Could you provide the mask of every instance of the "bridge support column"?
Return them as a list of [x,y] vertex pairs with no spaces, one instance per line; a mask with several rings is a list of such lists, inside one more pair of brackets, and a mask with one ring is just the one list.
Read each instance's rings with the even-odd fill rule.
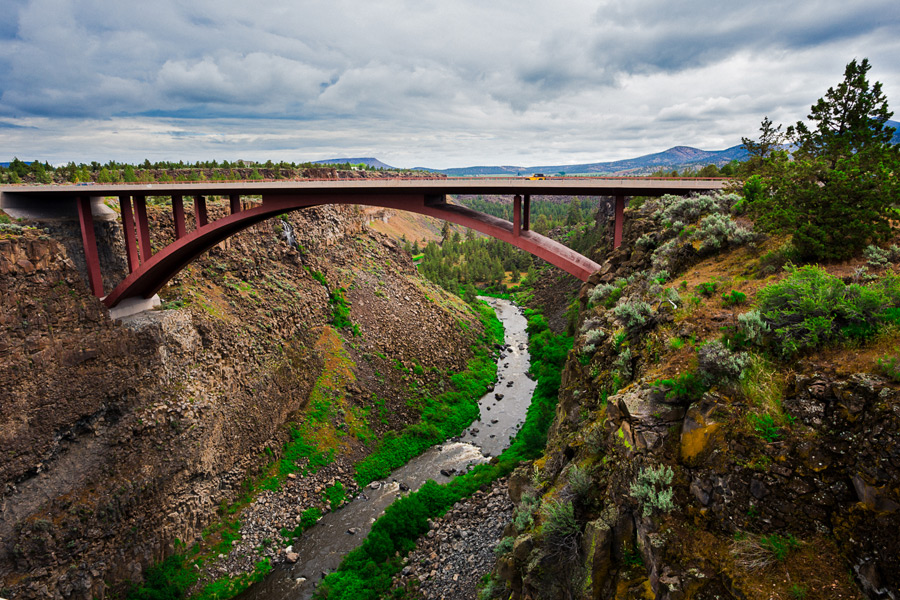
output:
[[76,199],[79,218],[89,286],[93,294],[98,297],[103,297],[104,293],[99,258],[94,230],[90,196],[81,196]]
[[530,231],[530,194],[526,194],[524,197],[524,201],[522,213],[522,229],[526,231]]
[[183,196],[179,194],[172,196],[172,205],[176,240],[183,238],[186,234],[186,230],[183,199]]
[[151,258],[152,254],[150,239],[149,226],[146,207],[146,196],[134,196],[134,205],[140,244],[141,264],[145,263]]
[[129,273],[134,272],[138,267],[140,262],[135,231],[135,222],[133,214],[131,196],[119,196],[119,199],[122,221],[126,250],[126,255]]
[[515,236],[519,236],[521,231],[521,204],[522,200],[520,195],[515,195],[513,202],[513,232]]
[[194,208],[196,224],[196,230],[208,224],[208,215],[205,196],[197,195],[194,202]]
[[234,194],[229,196],[230,206],[230,214],[234,214],[241,211],[240,195]]
[[614,234],[614,238],[613,249],[617,248],[622,244],[624,217],[625,197],[626,196],[618,195],[615,198]]

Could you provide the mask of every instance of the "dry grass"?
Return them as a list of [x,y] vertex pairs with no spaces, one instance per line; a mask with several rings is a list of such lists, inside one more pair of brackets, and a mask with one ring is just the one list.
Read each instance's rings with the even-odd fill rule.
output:
[[757,570],[764,569],[779,562],[785,558],[783,555],[780,560],[778,556],[772,548],[764,543],[764,537],[746,534],[732,542],[730,552],[734,557],[736,566],[746,570]]
[[782,410],[781,402],[784,395],[786,373],[767,359],[757,354],[751,354],[751,361],[749,366],[745,369],[743,378],[740,383],[741,391],[750,404],[757,408],[762,412],[773,414],[781,414]]

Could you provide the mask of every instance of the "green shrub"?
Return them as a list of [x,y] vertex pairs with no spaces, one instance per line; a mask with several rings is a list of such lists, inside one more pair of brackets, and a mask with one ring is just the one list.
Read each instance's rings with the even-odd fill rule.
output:
[[626,546],[622,548],[622,563],[627,567],[640,567],[644,565],[643,557],[638,548]]
[[495,597],[498,593],[504,589],[503,584],[496,579],[491,575],[486,575],[487,578],[482,587],[478,591],[477,596],[477,600],[490,600]]
[[647,250],[651,250],[655,247],[656,243],[654,238],[651,234],[647,233],[641,236],[637,239],[635,243],[637,246]]
[[612,371],[619,384],[614,387],[618,388],[621,387],[621,383],[630,381],[632,377],[632,354],[631,349],[626,347],[621,350],[612,365]]
[[756,432],[759,436],[768,442],[773,442],[778,440],[781,436],[780,429],[776,423],[774,417],[769,414],[760,414],[750,413],[748,417]]
[[340,507],[344,501],[345,495],[345,490],[342,482],[338,481],[335,484],[326,488],[324,494],[324,501],[328,503],[331,510],[335,510]]
[[515,538],[511,536],[507,536],[502,539],[495,547],[493,551],[495,556],[499,557],[510,552],[512,550],[515,540]]
[[700,241],[700,250],[706,252],[716,250],[726,246],[738,246],[746,244],[754,239],[754,234],[745,228],[740,226],[727,214],[710,214],[702,220],[694,237]]
[[844,337],[865,338],[874,334],[880,324],[892,314],[889,309],[894,308],[898,297],[898,286],[895,278],[887,278],[867,286],[855,284],[847,285],[840,279],[829,274],[819,267],[806,266],[799,268],[790,268],[788,278],[759,290],[757,296],[761,318],[771,329],[777,352],[786,358],[805,350],[818,347]]
[[596,347],[602,340],[606,334],[602,329],[590,329],[585,333],[583,338],[584,342],[584,346],[582,346],[582,354],[589,355],[596,351]]
[[186,557],[182,554],[174,554],[146,570],[143,584],[133,585],[125,595],[130,600],[180,600],[191,586],[196,582],[197,576],[196,571],[188,566]]
[[765,535],[760,537],[760,545],[771,552],[774,558],[779,562],[783,562],[791,551],[799,547],[799,541],[792,535],[783,536],[776,534]]
[[707,297],[711,297],[716,292],[718,285],[716,282],[705,282],[700,284],[695,287],[696,293],[702,296]]
[[695,222],[702,214],[728,212],[733,204],[741,199],[735,194],[725,194],[719,193],[714,195],[703,194],[686,197],[681,197],[670,195],[666,195],[660,198],[660,202],[665,207],[654,213],[654,217],[665,223],[672,223],[679,221],[686,223]]
[[614,315],[619,319],[624,322],[625,326],[629,328],[640,326],[646,323],[652,311],[650,305],[643,301],[636,301],[632,302],[625,302],[616,306],[613,310]]
[[749,362],[749,356],[742,352],[733,352],[724,346],[722,342],[717,339],[699,347],[697,351],[698,361],[698,373],[707,385],[720,382],[732,382],[740,379]]
[[727,307],[745,304],[747,299],[746,294],[735,290],[733,290],[729,293],[723,294],[722,298],[723,302],[723,306]]
[[642,509],[642,516],[649,517],[655,509],[664,512],[668,512],[675,508],[673,500],[674,490],[669,486],[673,480],[674,472],[671,467],[661,465],[656,467],[642,468],[635,480],[630,487],[631,496],[638,501]]
[[192,597],[196,600],[224,600],[232,598],[236,596],[248,588],[253,584],[262,580],[273,569],[269,558],[264,558],[255,564],[253,571],[251,573],[239,575],[232,577],[224,577],[206,585],[198,595]]
[[602,283],[596,285],[591,291],[588,296],[589,303],[593,305],[597,305],[601,304],[607,308],[614,306],[621,296],[624,288],[624,280],[621,285],[617,285]]
[[900,383],[900,358],[893,356],[886,356],[877,360],[877,371],[895,382]]
[[868,266],[875,268],[884,268],[892,262],[891,252],[874,245],[868,245],[863,252],[863,254],[867,261]]
[[516,508],[513,520],[513,524],[518,532],[522,532],[528,529],[533,525],[534,519],[534,512],[538,509],[540,502],[535,496],[526,493],[521,496],[520,503]]
[[579,501],[585,498],[589,492],[593,483],[591,475],[588,470],[577,465],[574,465],[568,468],[566,475],[567,482],[566,489],[566,495],[574,501]]
[[782,536],[778,534],[772,534],[759,536],[740,532],[740,536],[736,534],[730,551],[735,557],[735,561],[738,566],[750,570],[762,569],[774,564],[785,560],[791,551],[799,547],[800,543],[793,535]]
[[688,371],[678,376],[674,379],[664,379],[654,381],[651,385],[660,390],[664,390],[666,400],[673,403],[686,404],[699,400],[709,387],[702,377],[696,373]]
[[344,295],[345,288],[339,288],[330,294],[329,302],[332,307],[332,325],[339,329],[352,326],[350,318],[350,309],[348,304]]
[[541,506],[542,521],[541,532],[544,538],[544,546],[548,554],[555,557],[565,557],[570,559],[578,553],[581,534],[580,527],[575,517],[572,501],[550,499]]
[[329,289],[327,281],[322,273],[313,269],[309,269],[309,272],[312,277],[323,286]]
[[770,331],[769,325],[763,320],[758,310],[752,310],[737,316],[739,330],[743,332],[745,339],[750,343],[760,345],[763,343],[765,337]]

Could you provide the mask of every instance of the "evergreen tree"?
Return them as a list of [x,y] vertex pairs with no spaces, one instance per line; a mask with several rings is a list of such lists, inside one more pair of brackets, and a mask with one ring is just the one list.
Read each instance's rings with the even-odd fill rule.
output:
[[[792,242],[802,258],[812,260],[844,259],[871,243],[886,240],[891,232],[891,220],[897,218],[896,203],[900,195],[900,147],[889,144],[894,130],[884,124],[892,116],[879,83],[869,84],[866,75],[871,67],[866,58],[860,63],[852,60],[845,69],[844,80],[813,105],[809,117],[814,127],[799,122],[787,130],[786,137],[797,149],[791,157],[786,150],[772,150],[766,154],[759,174],[750,177],[745,183],[745,194],[759,226],[770,231],[792,234]],[[761,128],[764,134],[775,131],[765,119]],[[761,138],[758,147],[764,147],[768,141]]]
[[15,174],[19,178],[24,177],[28,172],[28,165],[27,165],[16,157],[14,157],[9,166],[10,172]]
[[32,169],[35,176],[36,182],[44,184],[48,184],[52,183],[52,178],[48,171],[46,170],[45,166],[38,161],[35,161],[32,165]]
[[582,222],[582,215],[577,198],[573,198],[570,202],[566,219],[566,225],[573,226]]
[[100,171],[97,179],[99,183],[111,183],[113,180],[112,176],[110,172],[106,167],[102,167]]

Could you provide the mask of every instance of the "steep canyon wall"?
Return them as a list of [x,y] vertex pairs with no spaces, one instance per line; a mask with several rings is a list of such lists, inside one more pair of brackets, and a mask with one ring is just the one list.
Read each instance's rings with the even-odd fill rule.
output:
[[[0,596],[20,598],[102,598],[125,580],[140,580],[144,569],[173,551],[175,540],[193,543],[222,507],[240,494],[241,483],[277,456],[289,434],[285,424],[302,415],[316,381],[328,367],[315,342],[334,320],[332,293],[343,289],[355,330],[343,331],[344,348],[352,359],[356,382],[347,390],[349,404],[366,409],[374,395],[385,403],[389,417],[370,423],[375,438],[418,418],[406,401],[410,385],[424,386],[464,367],[480,324],[465,306],[419,279],[407,256],[392,241],[367,229],[363,215],[354,207],[315,207],[258,225],[219,245],[175,278],[163,293],[165,309],[114,323],[97,299],[91,296],[68,249],[76,248],[63,225],[35,223],[39,228],[0,235],[0,446],[4,455],[0,461]],[[151,207],[155,245],[164,244],[170,214],[162,207]],[[369,451],[360,439],[341,441],[339,451],[357,459]],[[111,260],[105,264],[104,276],[112,280],[123,267]],[[116,224],[99,224],[115,240]]]

